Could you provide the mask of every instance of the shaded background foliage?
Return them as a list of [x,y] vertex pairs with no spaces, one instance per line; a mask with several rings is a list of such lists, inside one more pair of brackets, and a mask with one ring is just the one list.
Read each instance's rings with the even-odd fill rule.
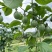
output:
[[[6,23],[5,24],[2,20],[0,24],[4,25],[3,27],[2,25],[0,29],[2,29],[1,32],[1,37],[0,35],[1,39],[0,42],[1,46],[0,44],[1,50],[1,52],[5,52],[5,46],[7,46],[7,44],[10,48],[10,44],[12,40],[16,39],[20,41],[20,42],[24,42],[25,41],[28,46],[29,52],[32,52],[31,48],[32,50],[35,46],[35,48],[34,52],[52,52],[52,49],[49,44],[51,44],[52,40],[52,38],[47,38],[50,37],[52,34],[52,30],[49,26],[48,23],[45,23],[50,16],[50,20],[48,20],[52,22],[52,14],[52,9],[48,6],[46,5],[51,2],[52,2],[52,0],[47,0],[49,1],[45,0],[44,1],[42,0],[34,0],[38,3],[33,2],[33,0],[31,1],[30,5],[27,5],[25,9],[25,11],[22,7],[22,4],[23,0],[17,0],[19,1],[15,0],[10,0],[12,1],[8,0],[3,0],[3,2],[0,2],[0,5],[4,7],[0,8],[4,11],[5,16],[7,16],[11,14],[12,13],[12,9],[15,9],[15,11],[13,15],[14,15],[15,20],[10,23],[11,24]],[[37,29],[36,32],[26,32],[25,34],[25,31],[29,28],[36,28]],[[20,7],[24,12],[24,14],[23,15],[17,11],[17,8]],[[46,13],[47,15],[50,11],[51,13],[51,14],[50,14],[46,16]],[[5,29],[2,28],[6,28],[6,32]],[[23,17],[20,16],[21,14],[22,16]],[[1,13],[0,15],[1,17]],[[10,50],[9,48],[8,50]],[[19,50],[18,52],[20,52]],[[33,10],[30,10],[31,9]],[[18,18],[19,17],[21,18]]]

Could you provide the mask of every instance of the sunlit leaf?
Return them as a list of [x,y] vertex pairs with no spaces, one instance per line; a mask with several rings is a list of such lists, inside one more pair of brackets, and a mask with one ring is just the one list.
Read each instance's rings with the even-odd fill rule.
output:
[[23,0],[3,0],[4,3],[7,7],[12,8],[16,8],[20,6],[21,6]]
[[14,27],[12,26],[20,25],[21,22],[16,20],[12,21],[9,25],[9,27]]
[[12,9],[9,8],[5,6],[1,9],[3,10],[5,15],[7,16],[12,13]]
[[36,0],[36,2],[42,5],[45,5],[51,2],[52,2],[52,0]]
[[5,6],[3,2],[0,2],[1,7],[2,6]]
[[47,38],[42,41],[45,42],[49,44],[52,42],[52,39],[51,38]]
[[39,52],[52,52],[52,48],[49,46],[50,45],[44,42],[40,42],[39,44],[38,42],[38,46]]
[[27,11],[32,7],[29,5],[28,4],[25,10],[26,11]]

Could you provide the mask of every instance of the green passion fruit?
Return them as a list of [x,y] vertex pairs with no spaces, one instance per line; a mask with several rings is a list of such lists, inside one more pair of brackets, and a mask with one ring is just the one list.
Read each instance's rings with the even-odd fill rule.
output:
[[38,23],[36,20],[32,20],[31,22],[31,26],[34,27],[35,27],[39,24]]
[[40,32],[41,31],[44,31],[45,29],[45,25],[44,24],[40,24],[38,28]]
[[0,14],[0,24],[3,20],[3,18]]
[[46,30],[47,33],[51,32],[51,29],[48,25],[45,30]]
[[26,23],[27,25],[28,21],[27,17],[23,17],[22,21],[25,25]]
[[20,12],[16,11],[14,13],[14,18],[17,19],[21,20],[23,16]]

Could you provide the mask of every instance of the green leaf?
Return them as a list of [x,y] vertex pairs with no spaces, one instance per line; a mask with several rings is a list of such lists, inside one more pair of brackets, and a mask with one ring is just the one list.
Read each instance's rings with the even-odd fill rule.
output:
[[14,39],[15,39],[21,36],[22,34],[22,32],[18,32],[14,34]]
[[27,11],[32,7],[30,5],[27,5],[25,11]]
[[12,26],[20,25],[21,22],[16,20],[12,21],[9,25],[9,27],[14,27]]
[[45,9],[47,9],[47,11],[52,12],[52,10],[49,6],[45,6]]
[[1,9],[3,10],[5,15],[7,16],[12,13],[12,9],[9,8],[5,6]]
[[32,37],[35,37],[36,38],[40,36],[40,32],[38,31],[34,32],[32,32]]
[[35,46],[36,38],[32,37],[29,37],[26,42],[28,44],[29,48],[33,48]]
[[8,7],[14,9],[12,8],[16,8],[20,6],[21,6],[23,0],[3,0],[4,4]]
[[50,12],[52,12],[52,9],[48,6],[40,6]]
[[0,2],[0,5],[5,6],[3,2]]
[[35,7],[36,12],[37,10],[37,14],[43,18],[46,13],[45,7],[44,9],[42,6],[37,6],[38,7]]
[[52,30],[51,28],[50,35],[52,35]]
[[51,38],[47,38],[42,41],[45,42],[49,44],[52,42],[52,39]]
[[43,22],[45,22],[49,16],[45,16],[43,19]]
[[28,51],[28,46],[19,46],[18,48],[18,52],[26,52],[27,49]]
[[33,17],[33,12],[31,11],[29,11],[27,16],[28,18],[29,19]]
[[39,52],[52,52],[52,48],[49,46],[50,45],[44,42],[40,42],[39,44],[38,42],[38,46],[37,44]]
[[51,2],[52,2],[52,0],[35,0],[36,2],[42,5],[45,5]]
[[8,28],[9,23],[0,22],[2,23],[0,24],[2,24],[6,27]]
[[25,30],[32,27],[30,26],[32,25],[26,24],[28,25],[23,26],[24,31]]
[[52,14],[48,15],[50,16],[46,16],[43,18],[43,22],[45,22],[48,18],[52,16]]

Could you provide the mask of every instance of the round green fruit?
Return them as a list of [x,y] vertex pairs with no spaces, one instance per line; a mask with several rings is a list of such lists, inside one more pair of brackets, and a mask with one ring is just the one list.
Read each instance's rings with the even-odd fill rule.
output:
[[41,31],[44,31],[45,29],[45,25],[44,24],[40,24],[38,28],[40,32]]
[[31,26],[34,27],[35,27],[39,24],[38,23],[36,20],[32,20],[31,22]]
[[17,19],[21,20],[23,16],[22,15],[20,12],[16,11],[14,13],[14,18]]
[[51,32],[51,29],[48,25],[45,30],[47,31],[45,32],[49,32],[47,33]]
[[22,21],[24,24],[28,23],[28,21],[27,17],[24,17],[22,20]]
[[3,20],[3,18],[0,14],[0,24]]

